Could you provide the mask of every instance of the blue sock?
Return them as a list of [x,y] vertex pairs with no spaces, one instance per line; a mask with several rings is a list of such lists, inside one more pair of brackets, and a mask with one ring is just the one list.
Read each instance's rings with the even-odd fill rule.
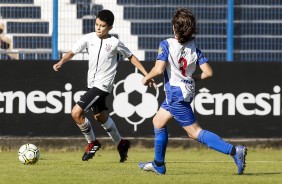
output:
[[221,138],[217,135],[213,133],[206,130],[201,130],[198,136],[197,140],[202,143],[208,146],[208,147],[213,149],[222,153],[229,154],[231,154],[232,150],[234,146],[228,143]]
[[155,161],[162,164],[164,163],[166,150],[168,139],[168,134],[167,127],[163,127],[165,128],[157,129],[159,128],[154,128],[155,136],[154,148],[155,152]]

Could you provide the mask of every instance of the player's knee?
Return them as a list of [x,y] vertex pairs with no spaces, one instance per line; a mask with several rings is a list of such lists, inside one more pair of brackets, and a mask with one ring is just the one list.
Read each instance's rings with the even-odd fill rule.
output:
[[186,131],[188,135],[188,137],[192,138],[193,139],[197,139],[199,134],[202,129],[201,128],[198,124],[194,124],[190,126],[189,126],[183,129],[187,130]]
[[153,120],[153,124],[155,128],[163,128],[164,124],[163,126],[163,123],[161,123],[162,121],[156,116],[154,116]]
[[187,132],[188,136],[189,137],[196,140],[198,139],[198,136],[201,130],[202,129],[195,129],[195,130]]
[[158,124],[159,120],[157,116],[154,116],[152,121],[154,126],[156,126]]
[[72,109],[71,115],[73,119],[77,122],[79,122],[82,117],[82,114],[78,111],[76,109]]
[[155,116],[154,116],[152,121],[154,125],[158,120],[159,119]]
[[194,132],[193,133],[187,132],[189,138],[196,139],[197,139],[198,135]]

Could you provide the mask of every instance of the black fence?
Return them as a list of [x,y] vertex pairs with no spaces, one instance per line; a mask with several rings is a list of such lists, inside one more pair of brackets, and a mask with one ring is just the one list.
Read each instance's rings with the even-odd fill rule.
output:
[[[213,131],[223,137],[230,138],[248,138],[252,137],[267,138],[282,137],[281,96],[282,76],[281,78],[282,63],[266,62],[262,63],[240,62],[216,62],[211,64],[214,70],[214,77],[205,81],[201,81],[196,84],[196,94],[193,105],[197,120],[203,128]],[[64,65],[61,71],[55,73],[52,68],[53,62],[41,62],[37,61],[23,62],[8,62],[2,61],[0,65],[0,136],[81,136],[80,132],[70,115],[71,109],[75,102],[87,89],[86,83],[87,77],[87,61],[72,61]],[[120,62],[114,88],[112,93],[108,98],[107,104],[110,114],[114,120],[122,136],[137,137],[153,137],[152,117],[164,99],[162,77],[155,79],[160,87],[156,90],[144,87],[141,83],[142,75],[128,62]],[[171,137],[182,137],[186,136],[185,132],[173,121],[168,124],[169,133]],[[101,126],[92,119],[92,112],[86,114],[92,121],[96,136],[103,136],[107,135]],[[145,67],[149,70],[155,64],[151,62],[144,62]]]

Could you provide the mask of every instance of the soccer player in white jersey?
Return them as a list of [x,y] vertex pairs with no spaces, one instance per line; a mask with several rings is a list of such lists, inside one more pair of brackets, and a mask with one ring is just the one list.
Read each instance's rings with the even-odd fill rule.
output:
[[120,155],[120,162],[124,162],[127,158],[128,150],[130,147],[130,141],[122,138],[119,133],[113,120],[106,111],[107,110],[106,103],[106,97],[112,90],[117,69],[118,62],[117,57],[118,54],[123,55],[124,58],[128,58],[134,66],[138,68],[146,76],[146,71],[140,62],[120,40],[115,37],[110,35],[109,32],[112,28],[114,21],[114,14],[109,10],[102,10],[97,13],[95,24],[95,32],[84,35],[62,59],[57,63],[53,65],[53,69],[57,72],[61,68],[63,64],[71,59],[76,54],[86,49],[89,55],[88,74],[88,86],[89,90],[83,95],[73,108],[71,114],[73,118],[88,142],[85,153],[82,157],[83,162],[93,158],[97,150],[101,147],[101,143],[97,140],[89,120],[83,115],[90,109],[94,112],[94,117],[102,126],[117,146],[117,149]]
[[[160,108],[154,117],[153,121],[155,136],[154,149],[155,147],[154,160],[150,162],[143,162],[139,163],[139,167],[143,170],[148,171],[152,171],[158,174],[166,174],[165,156],[168,139],[167,123],[173,118],[177,121],[180,126],[185,130],[190,138],[197,140],[197,141],[206,145],[210,148],[225,154],[231,155],[234,159],[238,169],[238,174],[242,174],[245,167],[245,159],[247,152],[247,148],[243,146],[234,146],[223,140],[217,135],[209,131],[202,129],[196,120],[190,104],[194,96],[195,90],[195,81],[202,80],[213,76],[213,71],[207,60],[202,53],[196,46],[194,42],[194,36],[196,33],[196,20],[193,14],[188,9],[177,9],[173,17],[172,22],[174,34],[174,38],[169,38],[161,42],[159,48],[157,58],[155,65],[151,70],[149,74],[144,77],[142,81],[144,85],[148,85],[151,79],[162,74],[164,75],[164,79],[166,98]],[[201,70],[200,74],[193,74],[197,66],[199,66]]]

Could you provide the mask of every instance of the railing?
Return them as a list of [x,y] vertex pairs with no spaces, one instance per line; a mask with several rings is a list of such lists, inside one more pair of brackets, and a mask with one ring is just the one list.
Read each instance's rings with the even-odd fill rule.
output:
[[[161,0],[152,1],[146,0],[97,0],[93,1],[89,0],[22,0],[14,1],[4,0],[0,2],[0,32],[2,29],[0,40],[8,37],[10,40],[8,49],[4,50],[1,45],[0,60],[15,59],[23,60],[27,59],[52,60],[58,56],[58,60],[80,38],[85,34],[94,31],[94,19],[97,12],[102,9],[111,9],[115,14],[115,23],[110,33],[118,36],[130,49],[139,59],[147,61],[154,61],[156,56],[158,44],[161,40],[172,36],[171,17],[175,9],[179,7],[186,7],[192,10],[197,18],[198,31],[199,33],[196,38],[196,44],[210,61],[281,61],[282,55],[282,34],[281,30],[282,22],[282,5],[281,0],[226,0],[203,1],[191,0],[169,0],[165,1]],[[76,55],[74,59],[88,59],[88,54],[84,53]],[[54,16],[54,2],[58,3],[57,12],[58,16]]]

